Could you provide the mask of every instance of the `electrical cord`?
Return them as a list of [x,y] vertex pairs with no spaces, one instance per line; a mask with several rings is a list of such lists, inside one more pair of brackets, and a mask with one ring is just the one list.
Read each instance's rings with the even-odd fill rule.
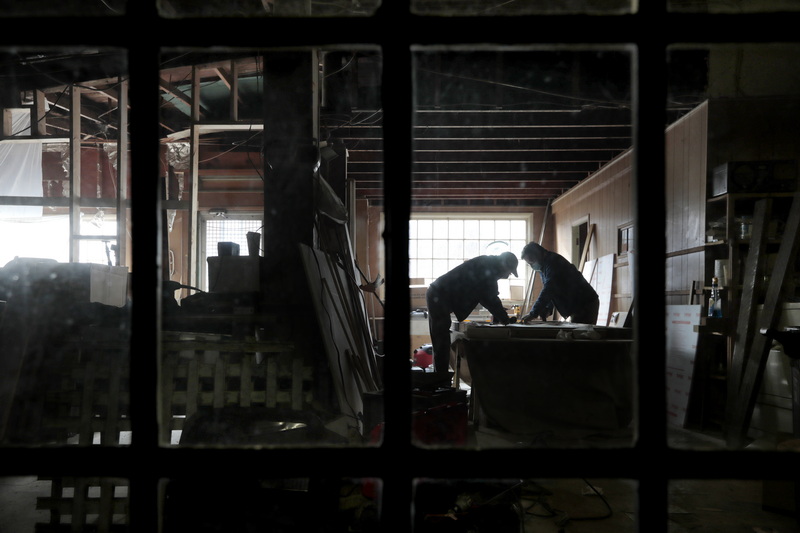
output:
[[[552,494],[548,492],[540,492],[534,502],[523,510],[525,514],[541,518],[556,518],[556,524],[559,528],[559,532],[563,532],[565,527],[569,522],[584,521],[601,520],[609,518],[613,515],[613,510],[607,500],[601,492],[585,478],[581,478],[586,485],[602,500],[607,510],[604,514],[593,516],[572,516],[566,511],[552,507],[545,497]],[[540,514],[532,511],[537,505],[542,507],[548,514]],[[526,499],[523,495],[522,499]]]

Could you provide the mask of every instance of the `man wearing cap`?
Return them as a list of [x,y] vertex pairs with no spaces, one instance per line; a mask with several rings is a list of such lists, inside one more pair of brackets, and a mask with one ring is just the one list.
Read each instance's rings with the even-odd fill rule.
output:
[[533,270],[538,270],[542,277],[543,287],[529,314],[523,317],[521,321],[526,322],[538,318],[545,320],[555,309],[564,319],[569,318],[572,323],[596,324],[599,310],[599,297],[594,289],[575,266],[559,254],[547,250],[538,244],[531,242],[522,249],[521,258],[530,265]]
[[497,283],[498,279],[507,279],[511,273],[516,277],[518,261],[515,255],[509,251],[498,255],[483,255],[468,260],[444,274],[431,283],[426,293],[429,327],[433,349],[434,365],[435,372],[447,373],[450,357],[450,335],[451,313],[455,314],[458,321],[466,319],[479,303],[492,314],[495,323],[509,324],[509,317],[500,300]]

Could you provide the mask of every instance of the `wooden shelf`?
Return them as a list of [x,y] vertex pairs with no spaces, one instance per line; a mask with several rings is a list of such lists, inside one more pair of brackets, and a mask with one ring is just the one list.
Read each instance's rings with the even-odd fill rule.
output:
[[695,326],[696,331],[701,334],[706,334],[727,335],[730,330],[730,319],[726,317],[719,318],[715,317],[701,317],[699,326]]

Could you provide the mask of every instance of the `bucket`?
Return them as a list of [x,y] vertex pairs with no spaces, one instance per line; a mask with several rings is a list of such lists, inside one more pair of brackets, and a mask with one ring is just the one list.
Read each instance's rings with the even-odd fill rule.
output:
[[261,234],[257,232],[247,232],[246,236],[247,240],[248,250],[248,256],[259,256],[260,252]]

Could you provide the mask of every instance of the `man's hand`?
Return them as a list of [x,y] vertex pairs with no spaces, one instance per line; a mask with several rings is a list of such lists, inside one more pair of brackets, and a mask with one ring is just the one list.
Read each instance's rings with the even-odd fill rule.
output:
[[539,318],[543,321],[547,321],[547,319],[552,313],[553,309],[548,306],[544,305],[534,305],[529,315],[532,319]]
[[543,312],[540,314],[538,314],[533,311],[521,319],[521,323],[526,324],[537,319],[541,319],[541,321],[546,322],[548,316]]
[[508,324],[510,320],[508,316],[506,315],[505,317],[501,317],[493,316],[492,319],[492,324],[499,324],[506,325]]

